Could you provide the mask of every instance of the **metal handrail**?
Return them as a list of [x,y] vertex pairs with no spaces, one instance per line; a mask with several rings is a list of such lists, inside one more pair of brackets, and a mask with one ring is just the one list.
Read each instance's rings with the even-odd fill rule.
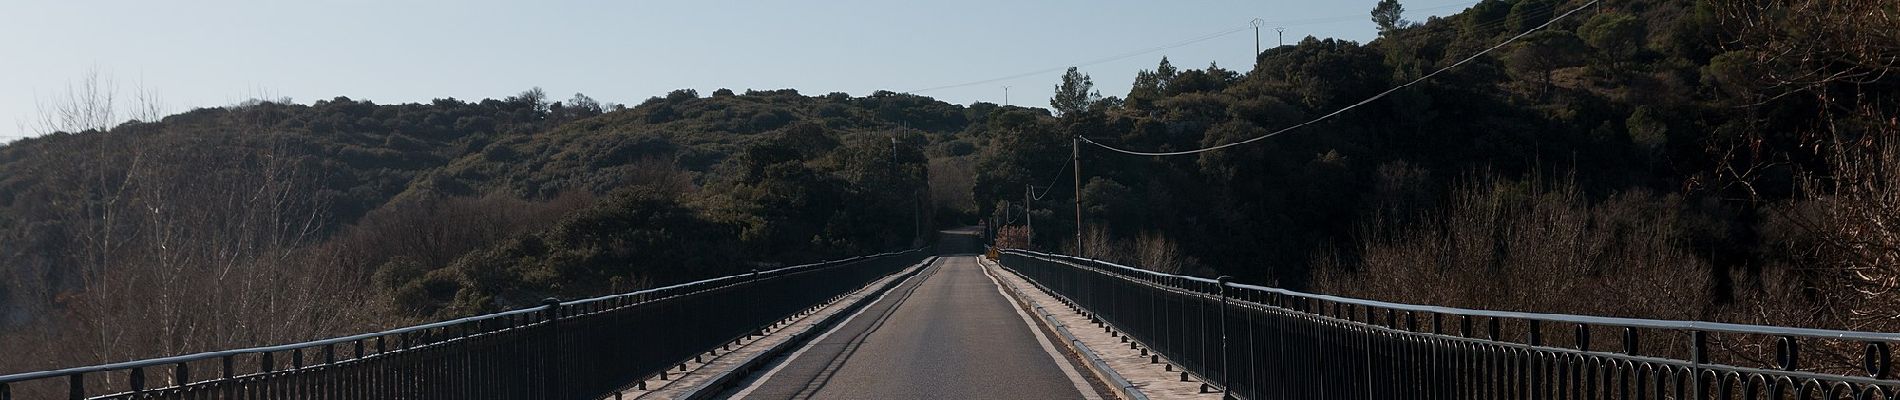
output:
[[[272,353],[309,351],[334,345],[362,344],[369,340],[396,337],[403,339],[404,349],[379,350],[374,354],[359,354],[359,358],[332,361],[318,364],[341,363],[372,359],[409,350],[419,350],[463,338],[539,326],[558,318],[571,318],[605,312],[724,288],[768,278],[791,276],[892,257],[906,258],[924,251],[927,247],[748,272],[629,292],[568,301],[551,301],[538,306],[353,335],[286,344],[206,352],[52,370],[0,375],[0,398],[8,398],[7,387],[11,384],[54,378],[83,376],[90,374],[139,370],[156,367],[181,366],[189,363],[222,360],[228,362],[235,356],[262,355],[267,361]],[[526,315],[536,313],[548,313],[549,319],[538,321],[515,321],[507,326],[492,328],[471,324]],[[417,334],[446,333],[447,328],[462,328],[460,337],[448,337],[421,343],[411,343],[406,335]],[[172,385],[176,387],[197,382],[186,382]],[[571,312],[550,312],[565,309]]]
[[[562,306],[575,305],[627,298],[669,290],[728,280],[772,274],[788,270],[838,264],[868,259],[921,251],[926,248],[921,247],[908,250],[882,253],[865,256],[855,256],[843,259],[818,262],[784,267],[762,271],[754,271],[746,273],[719,277],[624,293],[600,296],[561,302]],[[520,310],[516,310],[511,312],[531,311],[541,309],[537,307]]]
[[[1145,270],[1100,260],[1014,249],[1001,251],[1002,263],[1075,306],[1090,317],[1174,365],[1203,380],[1203,390],[1225,392],[1228,398],[1618,398],[1779,398],[1790,393],[1795,398],[1894,398],[1900,395],[1900,381],[1892,377],[1890,349],[1900,334],[1728,323],[1483,310],[1387,302],[1311,293]],[[1645,345],[1641,332],[1664,334],[1661,347]],[[1602,327],[1623,332],[1593,340],[1591,331]],[[1572,330],[1573,338],[1552,340],[1551,329]],[[1820,355],[1801,350],[1807,342],[1819,343]],[[1775,339],[1772,345],[1751,344],[1751,338]],[[1606,339],[1622,348],[1592,348]],[[1820,364],[1811,366],[1801,361],[1811,356]],[[1863,346],[1858,358],[1851,354],[1854,346]]]
[[1142,274],[1214,284],[1223,284],[1230,288],[1253,290],[1294,297],[1315,299],[1335,303],[1394,310],[1420,312],[1458,316],[1529,320],[1587,325],[1655,329],[1689,330],[1774,336],[1792,336],[1823,339],[1900,342],[1900,333],[1870,332],[1744,324],[1686,320],[1669,320],[1526,312],[1485,310],[1390,302],[1302,292],[1279,288],[1219,281],[1200,277],[1169,274],[1126,266],[1106,261],[1016,249],[1003,250],[1032,257],[1078,260]]
[[535,307],[468,317],[400,328],[377,332],[288,344],[208,352],[62,369],[22,373],[0,376],[0,383],[8,383],[77,374],[121,370],[200,361],[247,354],[272,353],[329,345],[340,344],[379,337],[398,335],[471,322],[521,314],[543,311],[546,307]]

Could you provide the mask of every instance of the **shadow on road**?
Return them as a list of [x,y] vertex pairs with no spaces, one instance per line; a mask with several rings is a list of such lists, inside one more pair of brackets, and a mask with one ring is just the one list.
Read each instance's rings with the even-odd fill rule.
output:
[[982,253],[981,227],[973,226],[941,231],[936,246],[936,254],[942,256],[952,256],[975,255]]

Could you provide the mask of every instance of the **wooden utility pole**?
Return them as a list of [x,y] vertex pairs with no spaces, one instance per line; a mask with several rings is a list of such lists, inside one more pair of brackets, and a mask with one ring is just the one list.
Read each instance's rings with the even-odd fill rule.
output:
[[[924,195],[921,188],[914,188],[912,193],[913,213],[913,246],[922,246],[925,242],[924,233],[921,223],[924,206]],[[904,172],[900,167],[898,156],[898,147],[899,141],[896,136],[890,137],[891,149],[891,157],[890,161],[892,171],[897,175],[902,176]]]
[[1083,240],[1083,230],[1084,226],[1082,216],[1082,210],[1080,201],[1081,194],[1080,177],[1083,175],[1081,169],[1079,155],[1079,146],[1080,136],[1072,137],[1072,155],[1074,171],[1074,183],[1075,187],[1074,198],[1074,206],[1076,221],[1076,242],[1077,256],[1083,257],[1087,257]]

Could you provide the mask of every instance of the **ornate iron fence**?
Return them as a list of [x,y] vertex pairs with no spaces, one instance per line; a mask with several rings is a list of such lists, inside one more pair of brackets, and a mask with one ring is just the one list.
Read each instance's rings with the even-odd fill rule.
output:
[[1892,399],[1900,396],[1900,382],[1892,378],[1890,346],[1900,338],[1897,334],[1716,323],[1490,311],[1391,303],[1304,293],[1195,277],[1163,274],[1091,259],[1007,249],[1001,253],[1001,264],[1054,293],[1095,319],[1184,368],[1183,379],[1196,374],[1210,390],[1224,391],[1229,398],[1266,399]]
[[754,272],[623,294],[566,302],[550,300],[543,306],[353,336],[286,345],[205,353],[78,368],[0,376],[0,400],[33,399],[598,399],[632,382],[661,373],[700,354],[756,332],[772,322],[844,294],[923,259],[928,252],[918,249]]

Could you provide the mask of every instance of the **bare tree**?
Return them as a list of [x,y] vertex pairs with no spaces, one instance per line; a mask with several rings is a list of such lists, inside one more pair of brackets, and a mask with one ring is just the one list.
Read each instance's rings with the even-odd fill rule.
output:
[[69,82],[63,93],[52,99],[44,99],[38,102],[39,114],[34,127],[35,133],[44,135],[59,132],[75,133],[89,131],[105,131],[118,122],[118,89],[113,78],[95,68],[87,71],[77,82]]
[[1719,14],[1719,20],[1732,39],[1727,45],[1731,50],[1746,52],[1756,63],[1770,68],[1760,69],[1762,82],[1770,91],[1763,97],[1774,98],[1796,93],[1806,93],[1824,98],[1831,95],[1820,87],[1836,83],[1870,84],[1881,80],[1900,67],[1900,48],[1893,45],[1900,42],[1900,0],[1835,1],[1831,0],[1719,0],[1711,3]]
[[1185,272],[1187,266],[1193,264],[1180,250],[1178,245],[1161,233],[1155,232],[1144,232],[1137,236],[1133,245],[1134,260],[1142,268],[1164,273],[1180,274]]
[[1781,310],[1756,309],[1760,318],[1847,329],[1885,331],[1900,329],[1900,274],[1900,125],[1890,122],[1860,143],[1836,143],[1829,154],[1830,166],[1826,172],[1813,172],[1802,182],[1802,197],[1771,206],[1768,237],[1788,265],[1774,266],[1788,282],[1757,282],[1751,296],[1807,298],[1775,305]]
[[230,128],[222,132],[179,134],[160,124],[113,125],[121,114],[156,120],[164,107],[143,102],[156,100],[155,93],[142,89],[130,113],[120,113],[115,86],[96,74],[75,85],[69,97],[48,103],[42,122],[47,131],[75,133],[51,139],[49,152],[88,156],[56,160],[49,154],[29,172],[47,182],[43,204],[61,229],[48,249],[61,249],[58,256],[31,263],[9,263],[9,276],[31,277],[7,282],[10,297],[46,299],[38,322],[16,331],[0,332],[0,342],[10,349],[36,349],[37,355],[0,357],[0,371],[42,369],[306,339],[368,329],[390,319],[382,304],[358,291],[369,278],[363,266],[340,264],[314,246],[328,228],[327,205],[313,195],[324,176],[307,156],[299,154],[272,130],[271,117],[238,109],[227,115]]
[[[1724,53],[1711,60],[1708,77],[1737,101],[1732,105],[1752,118],[1745,120],[1754,123],[1775,106],[1812,107],[1812,118],[1797,127],[1800,142],[1790,150],[1763,149],[1764,137],[1787,129],[1750,126],[1738,136],[1710,135],[1709,151],[1718,157],[1712,182],[1697,182],[1724,189],[1738,188],[1752,200],[1761,200],[1755,181],[1811,156],[1825,156],[1834,142],[1855,140],[1841,135],[1839,125],[1848,120],[1889,121],[1894,111],[1877,93],[1893,90],[1889,77],[1900,70],[1900,32],[1900,0],[1833,1],[1829,0],[1716,0],[1709,3],[1716,14],[1716,22],[1725,32]],[[1803,112],[1780,112],[1781,119],[1795,119]],[[1866,112],[1870,106],[1884,111]],[[1795,167],[1825,167],[1813,164]]]
[[1691,252],[1678,232],[1680,201],[1672,195],[1660,197],[1642,192],[1621,193],[1597,203],[1588,202],[1574,183],[1512,182],[1492,177],[1477,177],[1459,185],[1441,207],[1401,220],[1378,216],[1362,227],[1355,263],[1326,253],[1317,257],[1319,291],[1401,302],[1475,308],[1673,319],[1698,319],[1711,305],[1712,267]]
[[1724,88],[1750,100],[1736,106],[1753,113],[1779,106],[1810,107],[1813,117],[1800,128],[1800,154],[1825,161],[1800,164],[1775,159],[1785,154],[1760,155],[1758,139],[1769,131],[1757,128],[1718,152],[1727,160],[1763,160],[1725,163],[1725,175],[1753,193],[1751,180],[1768,166],[1791,166],[1806,170],[1793,199],[1762,205],[1768,216],[1763,229],[1774,264],[1761,267],[1761,276],[1742,276],[1738,298],[1749,299],[1733,307],[1731,318],[1750,318],[1810,326],[1887,331],[1900,328],[1900,304],[1892,294],[1900,285],[1900,217],[1900,165],[1900,132],[1894,108],[1875,94],[1894,89],[1890,76],[1900,68],[1900,0],[1837,1],[1815,0],[1719,0],[1711,3],[1729,40],[1723,44],[1728,53],[1716,58]]

